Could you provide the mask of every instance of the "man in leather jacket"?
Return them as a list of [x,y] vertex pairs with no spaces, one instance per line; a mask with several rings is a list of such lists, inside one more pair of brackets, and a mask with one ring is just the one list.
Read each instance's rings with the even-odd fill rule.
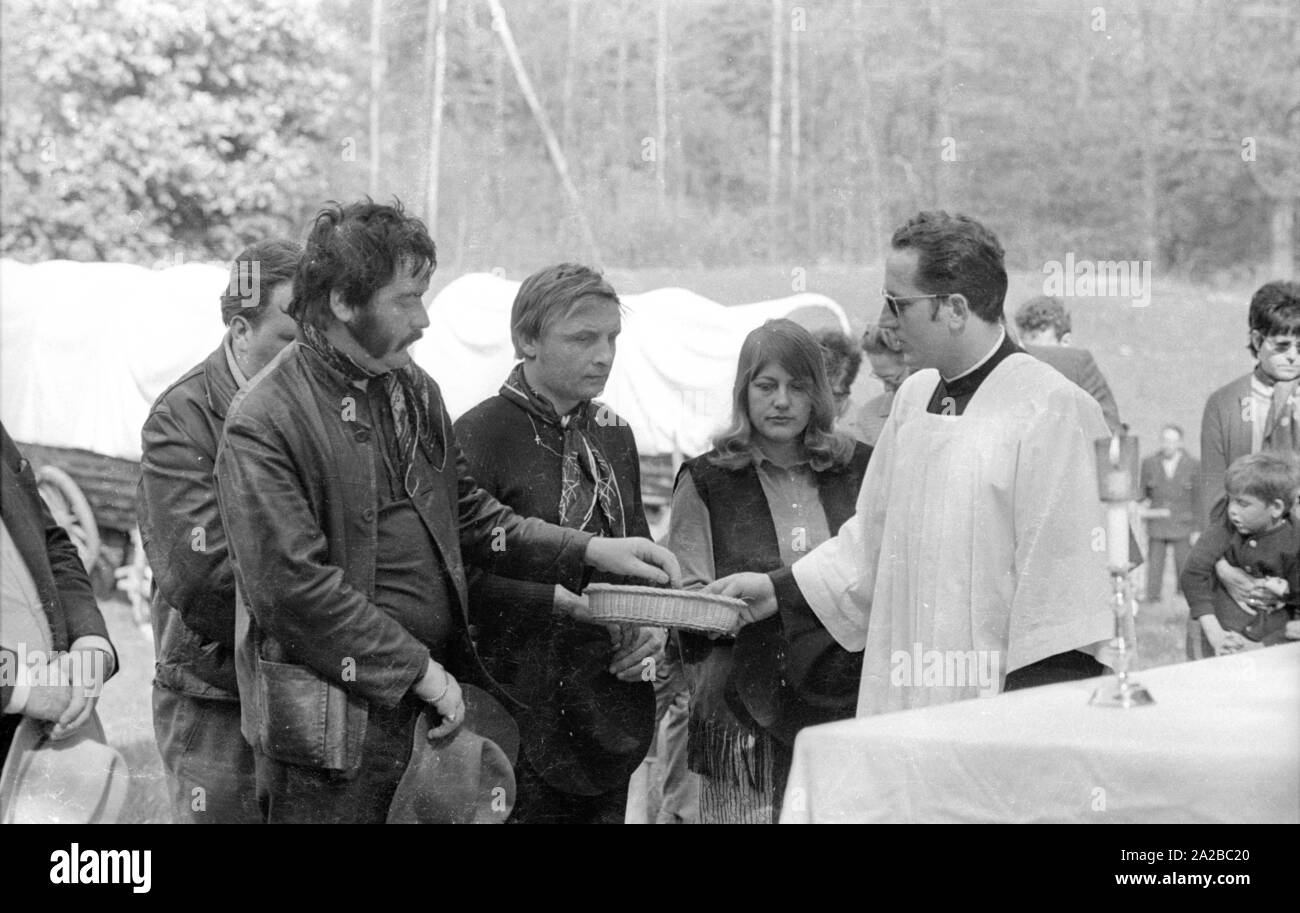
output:
[[153,695],[154,730],[167,777],[175,820],[188,823],[253,823],[261,820],[255,797],[252,750],[240,734],[240,709],[234,662],[235,583],[226,536],[218,511],[213,467],[224,421],[233,397],[296,335],[296,325],[286,312],[303,247],[294,241],[272,240],[251,245],[234,260],[227,292],[221,298],[223,320],[229,329],[215,351],[171,385],[155,402],[142,429],[142,473],[138,496],[140,530],[155,582],[152,607],[157,661]]
[[311,230],[289,308],[302,333],[231,405],[216,466],[221,511],[230,544],[237,589],[237,667],[245,735],[253,746],[260,806],[268,822],[382,822],[410,757],[416,720],[430,703],[441,717],[429,738],[450,734],[465,718],[457,677],[481,674],[468,634],[465,560],[503,576],[523,576],[580,590],[585,566],[659,582],[677,582],[680,573],[671,554],[646,539],[608,539],[518,516],[479,488],[469,476],[436,383],[410,359],[407,349],[430,324],[423,301],[437,258],[424,225],[400,209],[367,201],[321,211]]

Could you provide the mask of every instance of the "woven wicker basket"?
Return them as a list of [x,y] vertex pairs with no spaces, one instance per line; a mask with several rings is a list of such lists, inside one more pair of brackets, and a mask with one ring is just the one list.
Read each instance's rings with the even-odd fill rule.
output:
[[729,633],[735,626],[738,610],[746,606],[743,600],[694,591],[672,590],[630,585],[591,584],[583,591],[588,597],[591,614],[600,621],[681,628],[708,632]]

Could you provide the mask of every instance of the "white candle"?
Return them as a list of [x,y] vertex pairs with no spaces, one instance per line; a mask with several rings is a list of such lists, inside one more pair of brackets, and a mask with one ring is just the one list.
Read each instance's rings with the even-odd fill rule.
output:
[[1129,563],[1129,530],[1127,505],[1123,503],[1109,503],[1107,507],[1107,541],[1109,566],[1114,570],[1127,570]]

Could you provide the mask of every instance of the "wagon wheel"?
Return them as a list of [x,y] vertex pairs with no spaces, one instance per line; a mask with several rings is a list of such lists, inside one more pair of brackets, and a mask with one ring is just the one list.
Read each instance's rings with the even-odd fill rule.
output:
[[100,537],[92,509],[76,483],[66,472],[52,465],[46,465],[37,470],[36,475],[40,492],[56,522],[66,530],[76,547],[87,572],[93,569],[99,557]]
[[147,560],[138,525],[131,529],[130,548],[131,561],[114,571],[117,581],[117,588],[125,593],[129,601],[133,618],[138,627],[150,637],[152,637],[150,598],[152,590],[152,572]]

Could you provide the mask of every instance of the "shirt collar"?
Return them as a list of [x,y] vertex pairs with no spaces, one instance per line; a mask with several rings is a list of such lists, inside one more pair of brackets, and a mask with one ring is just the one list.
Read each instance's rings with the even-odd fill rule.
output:
[[233,352],[231,336],[228,330],[223,342],[223,347],[225,351],[228,366],[239,390],[243,390],[248,385],[248,379],[238,364]]
[[1265,382],[1259,377],[1258,371],[1251,373],[1251,389],[1254,394],[1266,398],[1271,398],[1273,385]]
[[751,444],[750,448],[754,465],[757,468],[764,464],[767,464],[778,469],[789,470],[804,466],[809,466],[811,458],[806,456],[805,458],[789,465],[784,466],[775,462],[770,458],[756,445]]
[[964,377],[976,371],[991,359],[1001,346],[1007,337],[1005,327],[1000,327],[1000,334],[997,340],[989,350],[986,355],[968,369],[953,377],[949,378],[944,378],[945,383],[951,383]]

